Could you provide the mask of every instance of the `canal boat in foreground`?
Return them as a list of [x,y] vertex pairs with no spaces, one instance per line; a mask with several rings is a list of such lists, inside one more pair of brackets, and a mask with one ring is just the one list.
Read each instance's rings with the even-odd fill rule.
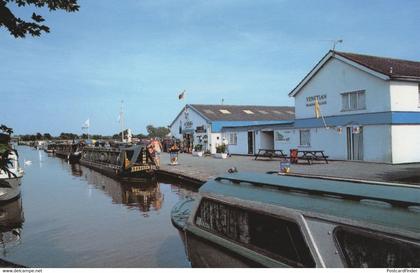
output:
[[198,196],[193,199],[182,200],[172,209],[171,218],[173,225],[179,230],[185,245],[187,255],[193,267],[420,267],[420,187],[385,183],[342,181],[313,178],[250,173],[237,173],[218,177],[207,182],[200,188]]
[[148,153],[145,146],[135,145],[129,147],[112,148],[94,147],[83,147],[80,164],[84,165],[112,177],[123,178],[148,178],[153,177],[156,166],[154,162]]

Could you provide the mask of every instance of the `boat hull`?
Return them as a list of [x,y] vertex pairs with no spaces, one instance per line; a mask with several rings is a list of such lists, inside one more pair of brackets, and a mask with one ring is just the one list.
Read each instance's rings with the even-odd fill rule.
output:
[[120,173],[120,167],[110,164],[102,164],[95,162],[90,161],[82,158],[79,162],[82,166],[83,165],[110,177],[119,179],[124,181],[131,182],[150,182],[150,178],[151,179],[155,177],[154,170],[138,172],[130,173]]
[[13,200],[19,197],[21,193],[21,187],[20,189],[21,183],[21,179],[19,176],[18,178],[2,179],[0,181],[0,202],[6,202],[12,200]]

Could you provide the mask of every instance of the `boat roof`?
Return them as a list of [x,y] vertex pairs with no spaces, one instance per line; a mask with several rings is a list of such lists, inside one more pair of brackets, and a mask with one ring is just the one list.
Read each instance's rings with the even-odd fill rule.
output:
[[386,183],[338,180],[291,176],[241,172],[239,173],[223,175],[207,182],[200,188],[199,192],[214,195],[220,195],[285,207],[302,211],[303,213],[308,212],[362,221],[369,223],[420,233],[420,187],[412,185],[406,185]]

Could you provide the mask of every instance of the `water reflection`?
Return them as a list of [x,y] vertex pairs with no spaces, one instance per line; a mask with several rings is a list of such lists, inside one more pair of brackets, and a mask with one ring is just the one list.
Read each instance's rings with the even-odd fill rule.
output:
[[22,207],[22,202],[20,197],[19,199],[0,205],[0,244],[2,251],[3,256],[7,256],[8,249],[20,243],[23,221],[24,223],[24,217]]
[[79,177],[83,175],[83,172],[80,164],[71,164],[71,172],[73,176],[75,176]]
[[84,179],[95,188],[103,191],[112,197],[112,202],[118,204],[123,204],[130,208],[136,208],[143,212],[143,216],[147,217],[149,215],[146,213],[152,210],[157,211],[163,206],[164,196],[160,189],[160,185],[155,179],[145,180],[141,182],[134,182],[130,183],[118,181],[92,170],[75,163],[72,167],[72,171],[73,175],[79,176],[83,174]]

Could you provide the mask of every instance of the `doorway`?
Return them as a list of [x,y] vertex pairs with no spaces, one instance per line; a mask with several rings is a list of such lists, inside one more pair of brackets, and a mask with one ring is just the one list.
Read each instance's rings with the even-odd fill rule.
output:
[[186,153],[192,153],[193,143],[193,139],[194,141],[193,135],[188,133],[185,133],[183,136],[183,152]]
[[254,131],[248,131],[248,154],[254,154]]
[[353,127],[347,127],[347,132],[346,130],[347,136],[347,160],[363,160],[363,127],[358,127],[358,130],[354,131]]
[[274,149],[274,131],[260,131],[260,147],[258,148],[265,149]]

